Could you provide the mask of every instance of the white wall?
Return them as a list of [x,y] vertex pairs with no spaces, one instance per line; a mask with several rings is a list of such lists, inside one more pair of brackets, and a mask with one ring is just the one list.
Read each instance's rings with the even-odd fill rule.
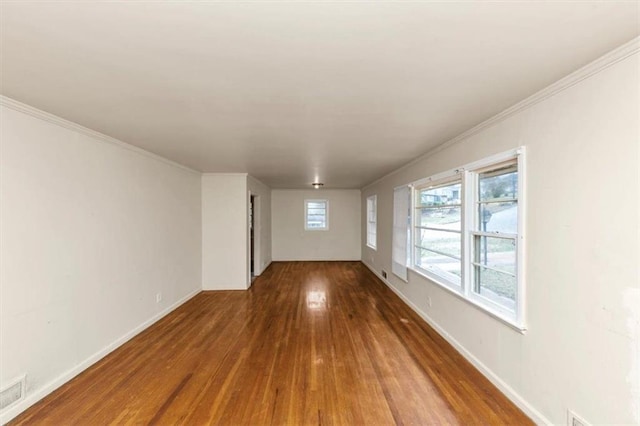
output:
[[[640,424],[640,370],[639,331],[640,317],[639,250],[639,70],[637,53],[540,102],[399,171],[362,190],[362,206],[370,194],[378,194],[378,251],[371,251],[362,239],[363,260],[378,271],[391,268],[392,193],[394,187],[503,151],[523,145],[527,147],[527,245],[526,266],[528,331],[523,335],[411,271],[409,284],[390,276],[390,284],[498,383],[539,421],[565,424],[567,409],[571,408],[592,424]],[[365,222],[363,209],[362,216],[363,237]]]
[[247,175],[243,173],[231,174],[217,173],[207,173],[202,175],[202,289],[207,290],[219,290],[248,289],[247,276]]
[[[361,255],[360,244],[361,231],[360,226],[360,190],[316,190],[272,190],[272,254],[274,260],[360,260]],[[304,227],[304,199],[329,199],[329,231],[306,231]]]
[[[261,182],[251,176],[247,176],[247,181],[249,196],[253,195],[256,196],[254,208],[255,221],[254,238],[254,243],[256,247],[255,254],[255,265],[254,274],[257,276],[261,274],[272,261],[271,246],[271,189]],[[250,262],[250,242],[246,242],[248,251],[247,258]],[[248,271],[250,271],[248,264],[247,266]]]
[[[8,100],[1,105],[0,171],[0,387],[19,375],[27,374],[27,401],[3,413],[0,422],[4,422],[81,371],[189,297],[200,291],[200,240],[201,236],[200,175],[130,147],[109,142],[72,124],[25,106],[19,107],[23,112],[5,106]],[[162,301],[156,302],[157,293],[162,293]]]

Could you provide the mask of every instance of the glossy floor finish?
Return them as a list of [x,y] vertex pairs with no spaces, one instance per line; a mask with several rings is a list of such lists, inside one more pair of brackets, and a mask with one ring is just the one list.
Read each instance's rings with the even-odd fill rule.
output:
[[531,424],[530,420],[359,262],[283,262],[274,264],[256,280],[249,291],[203,292],[17,418],[14,424],[190,424],[260,425],[273,424],[340,424],[344,425],[441,424]]

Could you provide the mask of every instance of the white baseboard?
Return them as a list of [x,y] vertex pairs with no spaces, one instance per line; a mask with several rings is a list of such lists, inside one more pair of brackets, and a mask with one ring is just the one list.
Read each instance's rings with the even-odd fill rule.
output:
[[82,372],[128,341],[186,302],[202,291],[198,288],[162,311],[152,317],[101,350],[95,353],[76,366],[67,371],[37,390],[33,393],[28,395],[24,399],[13,406],[7,407],[6,411],[0,414],[0,424],[4,425],[33,405]]
[[510,400],[537,424],[548,425],[553,424],[498,376],[478,359],[443,328],[390,283],[371,265],[362,259],[362,263],[372,272],[413,310],[477,369],[493,384]]
[[287,258],[285,259],[273,259],[273,262],[360,262],[362,259],[349,259],[339,258],[333,259],[321,258],[307,259],[309,258],[301,259],[293,259]]

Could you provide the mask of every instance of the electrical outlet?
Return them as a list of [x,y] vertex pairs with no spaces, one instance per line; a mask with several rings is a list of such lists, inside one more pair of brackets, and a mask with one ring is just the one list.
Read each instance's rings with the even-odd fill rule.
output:
[[427,296],[427,303],[428,307],[432,307],[432,301],[430,296]]
[[386,279],[387,279],[387,272],[384,270],[382,270],[381,273],[383,278]]
[[156,303],[160,303],[162,300],[162,293],[160,292],[156,294]]

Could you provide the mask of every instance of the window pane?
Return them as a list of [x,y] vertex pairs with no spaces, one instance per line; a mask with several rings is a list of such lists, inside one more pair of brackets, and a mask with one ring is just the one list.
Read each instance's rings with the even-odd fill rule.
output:
[[474,266],[475,274],[475,286],[474,291],[492,301],[514,312],[516,304],[516,279],[514,276],[478,266]]
[[310,215],[325,215],[326,211],[325,209],[309,208],[307,210],[307,214]]
[[440,207],[438,208],[418,208],[416,211],[419,216],[418,221],[419,226],[426,226],[441,229],[461,230],[461,207],[446,207],[444,208]]
[[452,232],[439,231],[420,229],[419,230],[417,237],[416,245],[452,256],[461,259],[461,234]]
[[324,218],[309,218],[307,223],[307,227],[310,228],[322,228],[326,227],[326,222]]
[[497,203],[479,204],[479,230],[490,232],[496,232],[517,234],[518,230],[518,225],[517,221],[518,215],[518,211],[517,202],[501,202]]
[[326,203],[324,202],[309,202],[308,201],[307,206],[309,209],[317,209],[315,208],[325,209],[326,207]]
[[479,264],[474,266],[475,278],[474,291],[511,310],[515,310],[516,290],[516,239],[495,238],[475,235],[474,240],[474,263]]
[[427,188],[419,190],[418,197],[418,205],[431,207],[435,206],[458,205],[461,203],[461,183],[456,183],[445,186],[442,186],[434,188]]
[[497,238],[474,235],[474,262],[492,268],[511,274],[515,274],[516,270],[516,239],[511,239]]
[[517,198],[518,179],[517,166],[513,164],[500,169],[494,170],[479,174],[479,195],[480,201],[505,199],[512,199]]
[[369,220],[375,221],[376,219],[376,196],[371,196],[367,198],[367,206],[368,216]]
[[461,262],[453,258],[436,253],[420,248],[416,248],[416,259],[415,263],[422,268],[442,277],[459,286],[461,282]]

